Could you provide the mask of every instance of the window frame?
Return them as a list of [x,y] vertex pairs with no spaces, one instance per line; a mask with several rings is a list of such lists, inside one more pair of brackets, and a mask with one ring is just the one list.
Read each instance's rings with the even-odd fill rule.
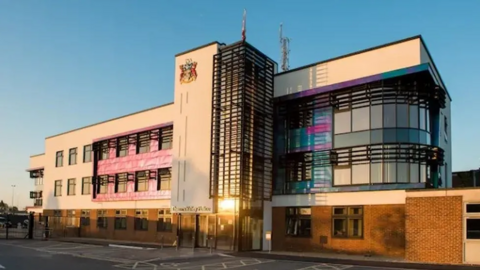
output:
[[134,226],[134,230],[137,231],[148,231],[149,227],[149,220],[148,218],[149,210],[143,209],[137,209],[136,211],[135,209]]
[[84,226],[89,227],[90,225],[90,210],[81,210],[80,225],[82,227]]
[[92,144],[88,144],[90,145],[84,145],[83,148],[83,163],[93,162],[92,161],[92,157],[93,149]]
[[100,153],[99,156],[99,160],[105,160],[109,159],[110,155],[109,150],[110,152],[109,142],[107,141],[102,141],[100,142],[99,143],[99,149]]
[[114,230],[123,230],[121,231],[127,230],[128,225],[127,222],[128,222],[127,217],[127,210],[116,210],[114,220]]
[[76,194],[76,180],[75,178],[71,178],[67,180],[67,196],[75,196]]
[[[172,232],[173,230],[173,216],[169,207],[164,209],[160,209],[158,210],[157,223],[157,232]],[[168,218],[170,221],[171,222],[165,222]]]
[[109,177],[108,175],[102,175],[98,176],[98,182],[99,186],[98,190],[98,194],[106,194],[108,193]]
[[78,148],[76,147],[72,148],[70,148],[69,151],[69,166],[74,165],[78,164],[77,163],[78,153]]
[[[169,168],[164,168],[158,169],[157,174],[157,190],[171,190],[172,174],[171,167]],[[163,183],[168,183],[168,189],[163,188]]]
[[55,167],[63,167],[63,158],[64,158],[63,154],[63,150],[59,151],[57,151],[56,154]]
[[116,157],[124,157],[129,155],[129,142],[128,137],[124,136],[126,137],[121,137],[117,138],[116,143]]
[[108,227],[108,214],[107,210],[97,210],[97,222],[96,227],[99,229],[107,229]]
[[[135,172],[135,192],[147,192],[149,189],[149,171],[147,170],[143,171],[139,171]],[[145,182],[146,188],[145,190],[139,190],[139,186],[140,182]],[[138,176],[143,173],[145,174],[145,176],[140,176]],[[143,177],[146,179],[139,179],[139,177]]]
[[[62,180],[55,180],[54,183],[54,197],[61,197],[62,195]],[[59,188],[58,190],[56,189]]]
[[172,149],[173,145],[173,126],[170,126],[166,127],[160,128],[159,133],[159,137],[158,150],[163,150]]
[[[90,195],[92,190],[92,177],[82,177],[82,195]],[[86,189],[86,185],[88,185],[88,189]]]
[[[354,205],[350,206],[333,206],[331,214],[331,238],[350,239],[364,239],[365,224],[364,223],[364,206]],[[361,220],[361,229],[360,231],[361,235],[359,236],[350,235],[349,230],[349,225],[351,220]],[[335,220],[346,220],[346,235],[341,235],[335,234]],[[361,214],[350,214],[350,209],[355,209],[353,208],[361,209]],[[335,209],[345,209],[346,213],[344,214],[335,214]]]
[[141,132],[137,134],[136,147],[136,154],[140,154],[149,153],[151,149],[150,145],[151,143],[150,131],[144,131],[146,132]]
[[[300,237],[309,238],[313,236],[312,229],[313,226],[312,221],[312,208],[310,207],[288,207],[286,208],[285,217],[286,228],[285,235],[288,237]],[[308,233],[295,234],[290,232],[289,224],[292,219],[294,223],[298,220],[309,220],[310,225],[309,226]],[[301,209],[309,209],[310,214],[306,215],[301,213]],[[290,210],[293,210],[294,214],[290,214]]]
[[[127,191],[128,177],[128,173],[117,173],[115,176],[115,193],[126,193]],[[121,191],[119,191],[119,187],[121,186],[124,186],[124,189]],[[124,179],[122,178],[121,177],[121,176],[125,176]]]

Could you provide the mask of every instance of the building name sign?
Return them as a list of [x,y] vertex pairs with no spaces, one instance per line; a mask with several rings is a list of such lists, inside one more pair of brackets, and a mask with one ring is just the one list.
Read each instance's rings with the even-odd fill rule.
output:
[[173,206],[171,209],[172,212],[183,213],[188,213],[207,212],[212,212],[212,208],[211,207],[203,206],[189,206],[181,207]]

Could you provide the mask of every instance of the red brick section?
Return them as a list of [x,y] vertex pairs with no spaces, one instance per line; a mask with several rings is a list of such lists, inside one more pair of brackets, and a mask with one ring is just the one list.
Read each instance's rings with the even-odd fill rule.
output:
[[423,197],[415,198],[409,197],[406,201],[406,259],[410,261],[446,264],[459,264],[463,263],[462,233],[463,227],[462,217],[463,207],[462,196],[445,196],[443,197]]
[[[328,251],[345,253],[360,254],[365,254],[369,253],[387,256],[400,257],[404,257],[405,251],[405,205],[375,205],[373,206],[364,206],[364,235],[363,239],[344,239],[332,238],[332,206],[318,206],[312,207],[312,237],[290,237],[285,235],[286,230],[285,213],[286,209],[284,207],[278,208],[273,208],[272,250],[279,251],[314,252],[319,251],[324,252]],[[320,244],[320,236],[327,236],[327,244]]]

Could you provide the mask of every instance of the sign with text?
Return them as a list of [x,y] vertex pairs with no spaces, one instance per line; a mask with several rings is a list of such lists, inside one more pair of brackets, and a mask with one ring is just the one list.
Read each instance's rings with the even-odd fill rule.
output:
[[171,208],[171,212],[176,213],[206,213],[204,212],[208,213],[212,212],[212,208],[207,206],[188,206],[182,207],[174,206]]
[[271,240],[271,231],[266,231],[265,235],[266,239],[267,240]]

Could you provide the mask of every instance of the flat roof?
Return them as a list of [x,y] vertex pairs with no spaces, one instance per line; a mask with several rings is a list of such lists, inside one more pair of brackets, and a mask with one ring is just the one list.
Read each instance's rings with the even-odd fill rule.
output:
[[99,122],[89,125],[78,128],[61,133],[47,137],[44,139],[48,139],[63,135],[69,133],[83,129],[102,124],[112,121],[127,117],[141,113],[156,109],[174,104],[174,102],[170,102],[165,104],[153,107],[139,111],[135,112],[125,115],[110,119]]
[[219,45],[223,45],[217,41],[214,41],[209,43],[190,49],[186,51],[181,52],[176,54],[175,57],[181,56],[181,55],[201,49],[215,44]]
[[38,156],[45,155],[45,153],[41,153],[39,154],[31,155],[30,158],[37,157]]
[[[419,39],[431,61],[433,67],[437,73],[440,81],[446,87],[446,86],[436,65],[427,47],[422,35],[416,35],[411,37],[391,42],[381,45],[357,51],[347,54],[316,62],[299,67],[286,71],[277,73],[275,76],[277,76],[291,72],[297,71],[306,68],[312,67],[321,64],[349,57],[363,53],[371,51],[398,44],[417,39]],[[450,95],[447,89],[444,89],[446,92],[450,100],[452,100]]]

